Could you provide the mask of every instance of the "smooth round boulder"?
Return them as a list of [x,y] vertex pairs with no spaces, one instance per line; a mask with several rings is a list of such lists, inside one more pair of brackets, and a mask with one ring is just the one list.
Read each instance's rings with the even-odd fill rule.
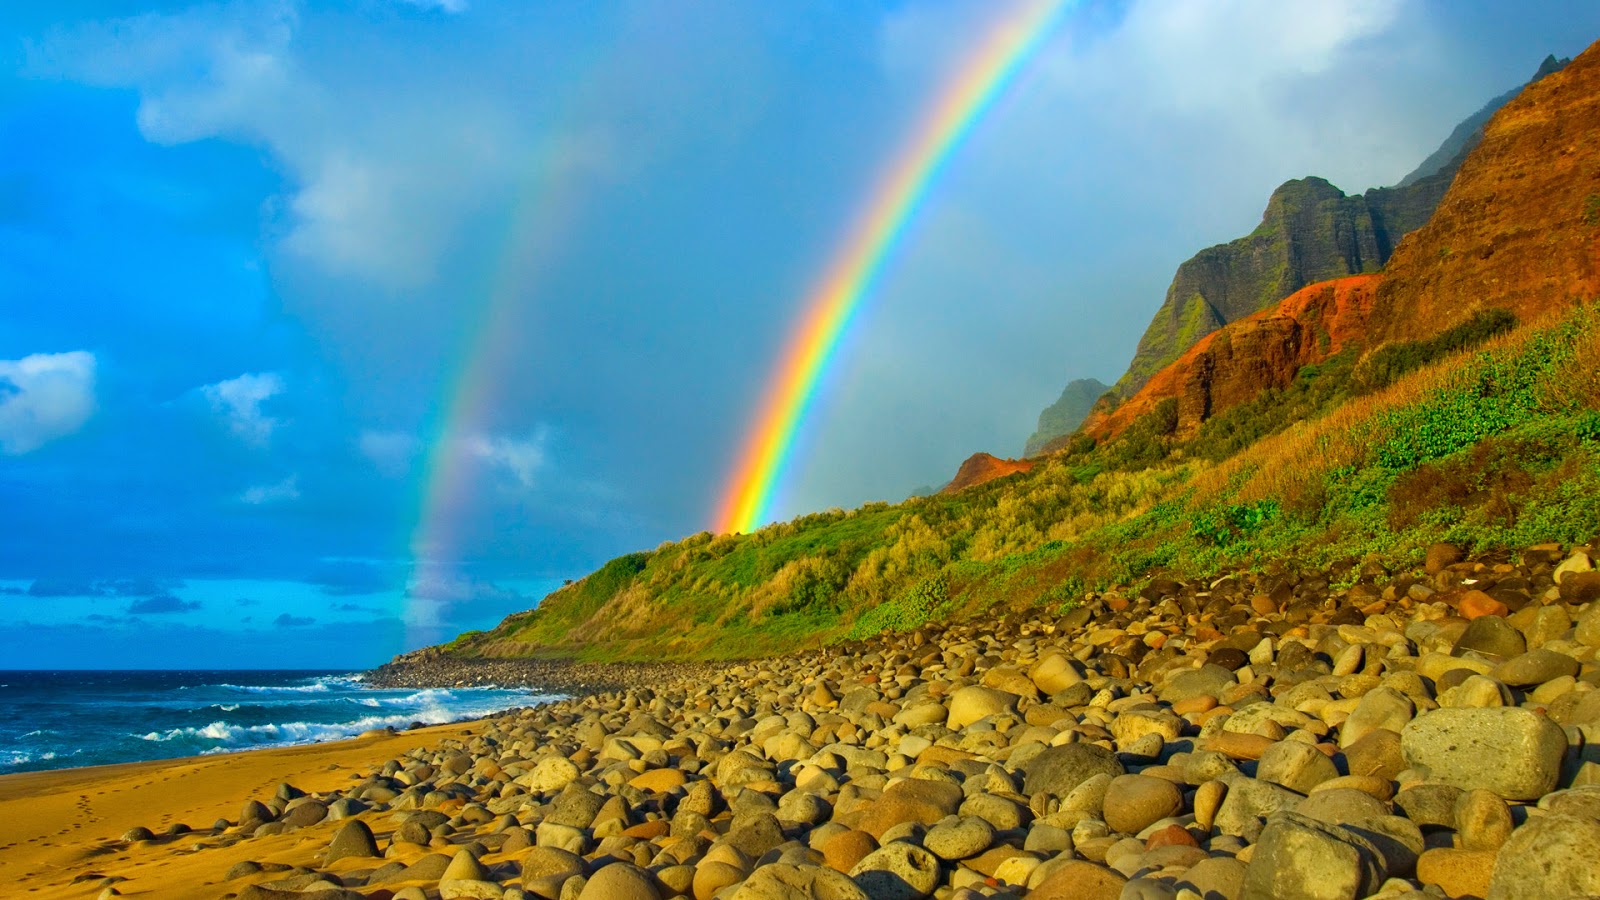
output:
[[380,856],[373,834],[368,826],[359,819],[350,819],[335,834],[330,843],[324,858],[324,863],[331,863],[337,860],[349,857],[376,857]]
[[730,900],[875,900],[846,875],[825,867],[774,863],[758,868],[732,895]]
[[1382,882],[1384,873],[1377,850],[1369,843],[1348,830],[1288,811],[1279,811],[1270,816],[1247,865],[1241,900],[1332,900],[1336,898],[1362,898],[1372,895]]
[[1119,873],[1099,864],[1082,860],[1071,860],[1052,868],[1046,876],[1027,893],[1028,900],[1119,900],[1127,879]]
[[975,685],[961,688],[952,694],[949,703],[946,727],[954,731],[958,731],[973,723],[989,716],[1005,713],[1016,714],[1016,705],[1020,698],[1015,694],[987,687]]
[[1309,794],[1316,786],[1339,776],[1338,768],[1331,759],[1315,747],[1298,741],[1279,741],[1263,753],[1259,761],[1256,778],[1277,784],[1303,794]]
[[1434,780],[1465,790],[1488,789],[1506,800],[1533,800],[1555,788],[1568,742],[1563,728],[1531,710],[1514,707],[1489,707],[1485,708],[1443,708],[1429,712],[1407,725],[1402,733],[1402,752],[1409,767],[1426,769]]
[[1093,744],[1071,743],[1045,749],[1021,765],[1024,775],[1023,793],[1032,796],[1043,792],[1063,798],[1085,781],[1099,773],[1114,777],[1126,774],[1125,769],[1110,750]]
[[987,820],[974,816],[965,816],[953,822],[937,824],[928,830],[922,841],[924,847],[942,860],[957,861],[978,855],[989,848],[994,841],[996,830]]
[[1135,774],[1114,777],[1106,790],[1103,803],[1103,819],[1114,831],[1125,834],[1137,834],[1158,820],[1180,814],[1183,807],[1182,793],[1173,783],[1164,779]]
[[648,871],[627,863],[615,862],[596,871],[588,879],[582,891],[578,896],[578,900],[662,900],[654,878]]
[[1580,665],[1573,657],[1540,647],[1509,659],[1495,668],[1491,674],[1497,680],[1511,686],[1524,688],[1538,685],[1565,676],[1576,676],[1580,670]]
[[960,786],[950,782],[921,779],[905,779],[890,784],[879,798],[869,809],[860,824],[860,828],[878,840],[892,827],[912,822],[926,826],[931,825],[956,812],[964,798]]
[[1555,898],[1600,896],[1600,864],[1596,860],[1596,848],[1600,846],[1600,821],[1556,813],[1534,818],[1515,830],[1497,855],[1485,900],[1549,900]]
[[920,900],[931,895],[941,882],[939,860],[925,849],[903,841],[895,841],[881,847],[861,860],[849,873],[857,886],[874,900]]

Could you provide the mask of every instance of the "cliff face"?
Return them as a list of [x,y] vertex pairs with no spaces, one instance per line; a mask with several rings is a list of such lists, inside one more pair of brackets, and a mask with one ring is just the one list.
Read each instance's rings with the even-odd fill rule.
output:
[[[1441,146],[1415,169],[1397,183],[1396,187],[1404,187],[1438,172],[1453,160],[1472,150],[1482,138],[1484,127],[1492,115],[1524,89],[1520,86],[1495,98],[1471,116],[1459,124]],[[1529,83],[1533,83],[1560,70],[1572,60],[1549,55],[1543,62]]]
[[940,491],[949,494],[1002,477],[1020,472],[1026,472],[1032,469],[1033,464],[1026,460],[1000,459],[989,454],[980,452],[973,455],[963,462],[953,480]]
[[[1351,347],[1374,349],[1390,342],[1427,340],[1490,309],[1509,311],[1523,324],[1600,297],[1600,146],[1591,138],[1600,132],[1600,45],[1594,46],[1560,70],[1526,88],[1488,120],[1480,141],[1453,167],[1454,177],[1432,216],[1397,246],[1381,276],[1349,277],[1303,288],[1273,308],[1245,317],[1203,337],[1117,407],[1102,403],[1080,429],[1099,440],[1114,436],[1164,400],[1178,398],[1178,437],[1190,436],[1209,417],[1253,398],[1266,388],[1287,386],[1302,367]],[[1416,216],[1417,209],[1393,208],[1386,215]],[[1436,181],[1443,172],[1412,184],[1411,191]],[[1368,209],[1380,208],[1367,194]]]
[[1206,419],[1219,412],[1248,401],[1265,389],[1289,385],[1301,368],[1363,342],[1381,278],[1368,274],[1319,283],[1298,291],[1273,308],[1245,318],[1202,338],[1178,359],[1151,378],[1134,396],[1115,408],[1097,409],[1080,430],[1100,441],[1115,435],[1168,398],[1178,399],[1177,437],[1190,437]]
[[1467,158],[1434,217],[1400,246],[1389,265],[1373,311],[1371,343],[1427,337],[1463,321],[1484,308],[1508,309],[1527,323],[1555,309],[1600,297],[1600,150],[1593,136],[1600,133],[1600,52],[1593,46],[1560,71],[1527,88],[1489,121],[1482,140]]
[[[1132,397],[1149,378],[1210,332],[1266,308],[1310,283],[1349,275],[1375,272],[1384,267],[1402,238],[1429,221],[1465,157],[1480,141],[1484,121],[1527,87],[1499,96],[1458,126],[1440,148],[1398,185],[1351,196],[1316,176],[1284,183],[1271,196],[1260,225],[1249,236],[1204,250],[1180,266],[1163,303],[1141,339],[1128,370],[1115,386],[1113,402]],[[1565,62],[1550,58],[1540,67],[1530,85],[1561,69]]]
[[1051,440],[1073,433],[1088,415],[1099,398],[1108,390],[1108,386],[1093,378],[1075,380],[1069,383],[1055,402],[1040,413],[1035,431],[1027,440],[1024,450],[1024,457],[1036,456]]
[[1180,266],[1163,303],[1141,340],[1127,372],[1114,387],[1119,397],[1131,397],[1157,372],[1210,332],[1267,308],[1309,284],[1350,275],[1375,272],[1381,269],[1402,237],[1427,221],[1456,171],[1450,166],[1405,188],[1379,188],[1352,197],[1319,177],[1288,181],[1273,193],[1260,225],[1249,236],[1204,250]]

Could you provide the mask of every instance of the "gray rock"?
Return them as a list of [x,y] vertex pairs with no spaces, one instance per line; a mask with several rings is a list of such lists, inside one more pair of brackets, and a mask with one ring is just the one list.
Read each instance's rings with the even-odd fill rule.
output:
[[1371,819],[1388,815],[1391,811],[1388,805],[1369,794],[1354,789],[1336,788],[1313,793],[1296,808],[1296,812],[1329,824],[1340,825],[1359,823]]
[[328,817],[328,807],[319,801],[313,800],[301,801],[286,811],[285,815],[280,819],[287,827],[296,828],[302,828],[317,824]]
[[1260,835],[1264,819],[1279,810],[1294,810],[1304,799],[1301,795],[1270,783],[1237,774],[1218,779],[1226,785],[1227,792],[1217,812],[1214,827],[1221,833],[1240,837],[1252,842]]
[[1441,709],[1433,711],[1408,724],[1402,733],[1402,751],[1409,766],[1426,768],[1434,779],[1467,790],[1480,788],[1492,791],[1508,801],[1536,799],[1554,788],[1567,747],[1566,735],[1558,725],[1530,710],[1512,707]]
[[1329,757],[1311,745],[1295,741],[1285,740],[1272,745],[1260,758],[1255,778],[1273,783],[1303,794],[1309,794],[1314,786],[1340,776],[1337,767]]
[[1491,615],[1474,619],[1456,642],[1452,650],[1453,654],[1459,656],[1465,651],[1472,651],[1503,660],[1522,654],[1527,650],[1525,637],[1503,618]]
[[966,816],[951,822],[937,824],[929,829],[923,839],[923,846],[942,860],[957,861],[978,855],[990,847],[995,837],[995,829],[987,820],[973,816]]
[[1340,748],[1348,748],[1381,729],[1399,733],[1414,717],[1415,705],[1411,699],[1393,688],[1380,686],[1362,696],[1356,708],[1340,727]]
[[1464,793],[1457,802],[1455,810],[1455,828],[1458,833],[1461,850],[1499,850],[1513,832],[1514,824],[1510,810],[1505,801],[1490,791],[1480,789]]
[[1408,818],[1420,826],[1433,826],[1454,829],[1456,825],[1456,807],[1464,793],[1461,789],[1453,785],[1437,783],[1424,783],[1400,791],[1394,798],[1395,804],[1403,810]]
[[1135,835],[1156,821],[1181,813],[1183,806],[1182,792],[1171,782],[1163,779],[1141,775],[1123,775],[1112,779],[1104,795],[1102,819],[1116,832]]
[[1197,669],[1185,670],[1171,676],[1157,694],[1164,702],[1173,703],[1204,695],[1219,696],[1222,691],[1236,683],[1236,678],[1231,670],[1218,665],[1207,664]]
[[581,829],[590,827],[599,811],[606,804],[606,797],[583,788],[575,784],[569,784],[560,793],[541,824],[562,825]]
[[587,880],[579,896],[579,900],[662,900],[653,875],[638,866],[625,863],[613,863],[597,870]]
[[1424,836],[1419,826],[1405,816],[1391,815],[1369,819],[1357,824],[1341,826],[1365,839],[1377,849],[1385,865],[1386,878],[1405,878],[1415,874],[1418,858],[1426,848]]
[[1241,900],[1359,900],[1372,894],[1382,882],[1384,874],[1377,849],[1353,832],[1291,812],[1281,810],[1269,818],[1246,869]]
[[1217,856],[1200,862],[1189,869],[1178,880],[1179,887],[1190,889],[1205,898],[1237,898],[1241,895],[1247,868],[1243,862],[1228,856]]
[[849,874],[861,890],[874,900],[920,900],[931,895],[940,883],[939,860],[927,850],[903,841],[896,841],[879,848],[866,856],[852,868]]
[[775,817],[769,813],[761,813],[749,817],[729,832],[725,841],[752,859],[756,859],[786,841],[781,825]]
[[1579,663],[1573,658],[1564,654],[1542,648],[1533,650],[1510,659],[1496,667],[1491,673],[1492,677],[1512,687],[1532,687],[1563,676],[1576,676],[1580,669]]
[[1551,900],[1555,898],[1590,897],[1600,895],[1600,859],[1595,848],[1600,847],[1600,822],[1556,813],[1532,819],[1514,831],[1497,856],[1486,900]]
[[846,875],[821,866],[774,863],[759,868],[732,893],[730,900],[870,900],[869,896]]
[[325,864],[347,857],[376,857],[380,856],[373,834],[368,826],[358,818],[347,821],[335,834],[324,857]]
[[1114,777],[1125,774],[1125,770],[1111,751],[1095,745],[1082,743],[1072,743],[1045,749],[1023,764],[1024,780],[1024,793],[1030,796],[1045,792],[1063,798],[1086,779],[1098,774],[1104,774]]

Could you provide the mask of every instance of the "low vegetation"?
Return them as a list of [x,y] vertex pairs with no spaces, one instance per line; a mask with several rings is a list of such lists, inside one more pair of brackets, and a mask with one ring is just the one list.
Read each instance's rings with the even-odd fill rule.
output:
[[916,627],[933,620],[1030,607],[1069,608],[1086,596],[1170,569],[1192,578],[1271,565],[1318,566],[1336,573],[1416,564],[1417,548],[1445,539],[1473,550],[1594,538],[1600,512],[1600,306],[1581,306],[1557,321],[1515,330],[1507,313],[1487,312],[1429,341],[1385,346],[1359,358],[1352,352],[1303,369],[1292,384],[1217,416],[1186,441],[1176,438],[1176,402],[1159,406],[1116,439],[1098,447],[1081,437],[1032,470],[955,493],[808,515],[745,535],[701,534],[617,559],[490,631],[462,637],[448,649],[465,656],[569,655],[587,659],[747,657]]

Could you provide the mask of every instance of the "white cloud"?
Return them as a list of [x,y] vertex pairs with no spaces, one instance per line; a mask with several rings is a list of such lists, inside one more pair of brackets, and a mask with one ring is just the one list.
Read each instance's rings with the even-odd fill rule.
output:
[[91,416],[95,407],[94,397],[96,360],[93,354],[84,350],[64,353],[30,355],[17,360],[0,360],[0,451],[10,455],[20,455],[36,449],[46,443],[77,431]]
[[[492,94],[473,67],[490,65],[475,59],[460,81],[416,64],[416,52],[374,41],[363,45],[359,55],[328,54],[315,27],[323,11],[288,0],[240,1],[164,15],[150,14],[88,26],[31,49],[32,71],[137,91],[140,132],[153,143],[176,144],[217,137],[263,147],[279,161],[292,187],[277,208],[286,214],[275,235],[284,251],[328,274],[359,279],[396,291],[429,283],[469,217],[503,204],[534,166],[567,173],[610,165],[603,156],[569,162],[566,149],[582,126],[567,133],[518,105],[546,95],[521,84],[517,93]],[[453,14],[466,10],[465,0],[398,0],[415,7]],[[434,62],[446,70],[457,61],[447,56]],[[581,145],[608,146],[603,140],[579,139]]]
[[301,498],[297,475],[290,475],[281,481],[270,484],[253,486],[244,491],[240,496],[240,501],[249,505],[268,505],[293,501]]
[[529,489],[536,486],[538,473],[547,463],[548,428],[540,428],[531,435],[519,438],[496,435],[473,435],[463,439],[462,446],[466,453],[499,469],[514,480],[522,489]]
[[[171,15],[145,15],[86,28],[33,50],[33,69],[104,86],[135,88],[139,93],[138,126],[152,143],[175,144],[217,137],[263,146],[282,162],[294,188],[284,204],[289,220],[281,235],[283,248],[332,274],[360,278],[395,289],[426,282],[467,214],[492,200],[515,168],[508,120],[491,106],[476,104],[436,85],[406,84],[410,72],[382,72],[382,65],[339,71],[346,64],[306,59],[298,40],[305,25],[297,3],[280,1],[199,7]],[[412,5],[452,13],[466,9],[462,0],[420,0]],[[366,77],[391,80],[382,87]]]
[[1131,6],[1121,24],[1085,58],[1090,65],[1139,79],[1135,89],[1148,103],[1191,112],[1228,112],[1241,106],[1266,103],[1285,80],[1321,74],[1345,59],[1359,42],[1388,30],[1398,17],[1405,0],[1320,0],[1316,2],[1285,3],[1280,0],[1141,0]]
[[397,477],[406,473],[420,450],[420,443],[414,436],[403,432],[364,430],[358,438],[357,445],[360,453],[369,460],[380,473],[390,477]]
[[235,378],[204,386],[200,390],[216,414],[223,418],[232,433],[242,440],[257,446],[265,445],[280,421],[263,411],[261,404],[285,391],[284,381],[278,373],[245,373]]

